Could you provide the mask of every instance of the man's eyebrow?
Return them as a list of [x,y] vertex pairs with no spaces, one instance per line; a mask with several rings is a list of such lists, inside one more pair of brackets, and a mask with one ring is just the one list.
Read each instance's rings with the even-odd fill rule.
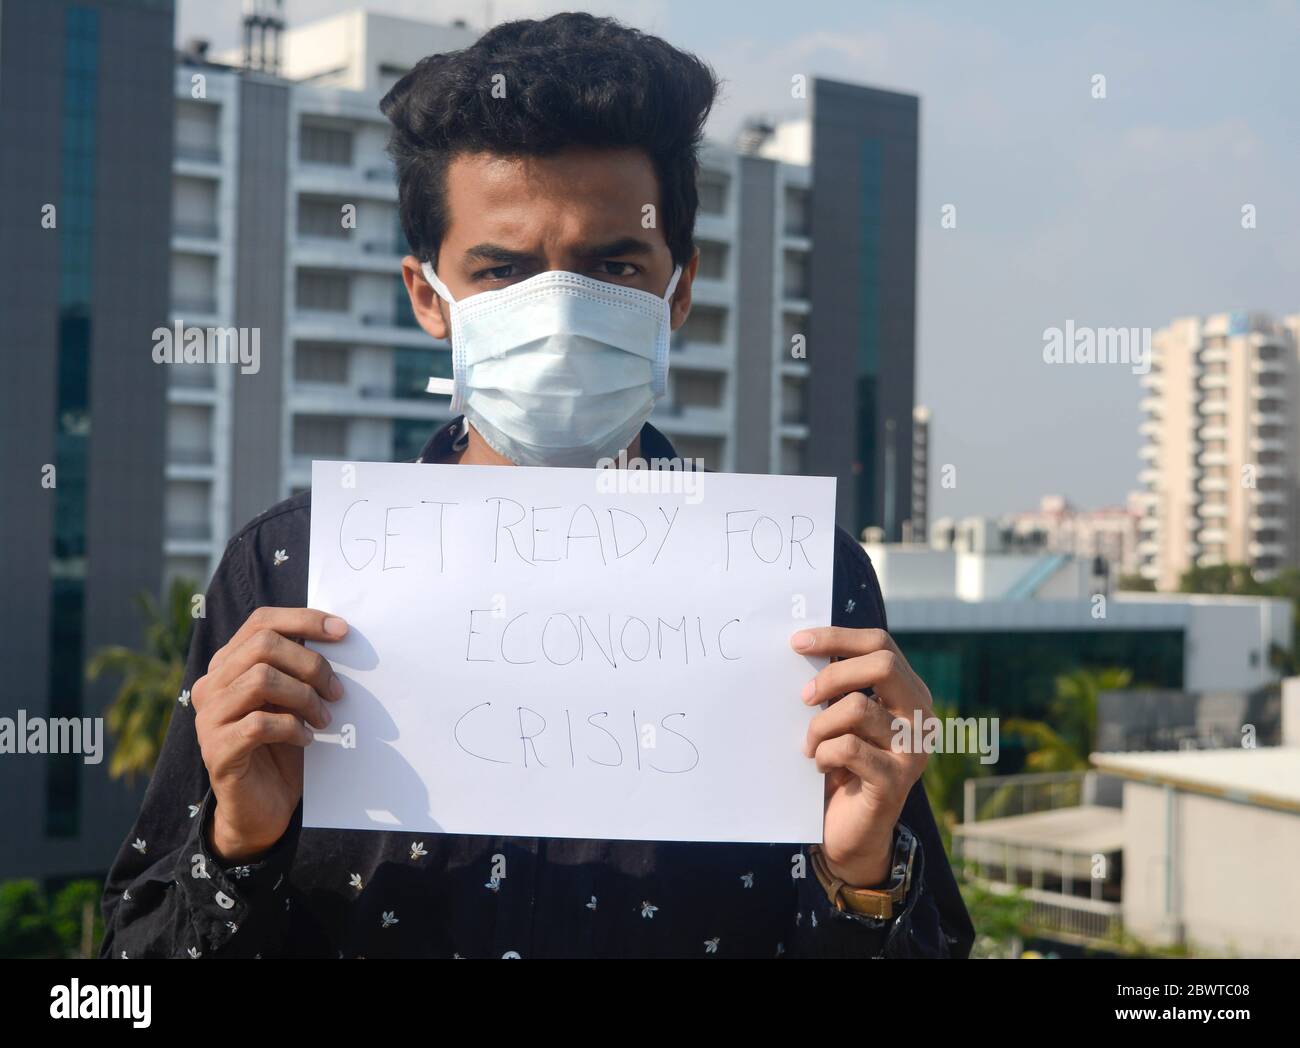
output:
[[530,252],[513,250],[500,245],[486,242],[476,245],[466,250],[464,258],[472,262],[488,262],[500,265],[532,261],[536,260],[536,256]]
[[650,254],[653,250],[652,245],[645,241],[632,236],[627,236],[601,244],[588,245],[578,250],[577,254],[587,258],[596,258]]

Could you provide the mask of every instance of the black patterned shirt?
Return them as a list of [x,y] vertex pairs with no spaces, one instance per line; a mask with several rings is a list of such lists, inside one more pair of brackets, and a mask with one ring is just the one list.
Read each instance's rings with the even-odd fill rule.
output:
[[[795,957],[966,956],[974,936],[922,787],[913,787],[900,818],[919,841],[910,890],[896,918],[882,922],[841,912],[830,904],[814,873],[806,847],[787,844],[690,843],[526,838],[324,829],[301,827],[301,804],[284,838],[255,862],[231,866],[214,859],[207,836],[215,803],[199,748],[188,690],[256,607],[306,605],[310,495],[289,498],[253,520],[231,540],[208,589],[205,617],[197,621],[175,715],[137,820],[115,860],[104,892],[105,957],[145,957]],[[871,563],[859,544],[839,530],[835,545],[833,625],[860,628],[886,626],[883,602]],[[459,419],[434,434],[418,461],[444,461],[465,432]],[[648,424],[642,432],[642,456],[648,459],[676,459],[670,443]]]

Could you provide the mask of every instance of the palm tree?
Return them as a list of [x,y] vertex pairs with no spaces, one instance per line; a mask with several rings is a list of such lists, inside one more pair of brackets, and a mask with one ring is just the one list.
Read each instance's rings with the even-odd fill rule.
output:
[[1049,706],[1049,722],[1016,718],[1007,722],[1005,730],[1020,735],[1033,746],[1026,758],[1026,767],[1033,772],[1054,772],[1086,769],[1095,738],[1097,723],[1098,697],[1101,691],[1121,690],[1128,687],[1132,679],[1131,670],[1118,668],[1096,669],[1081,668],[1055,677],[1055,694]]
[[144,644],[140,652],[120,645],[101,648],[89,662],[86,675],[93,680],[105,673],[120,675],[122,682],[106,713],[106,723],[115,740],[109,767],[110,777],[132,780],[137,773],[149,774],[155,767],[181,687],[186,655],[194,622],[190,605],[198,586],[191,580],[178,578],[171,583],[163,610],[149,593],[141,593],[137,599],[145,619]]
[[[989,775],[989,766],[982,763],[978,753],[945,751],[929,755],[922,778],[924,788],[934,813],[946,848],[951,849],[951,828],[961,821],[964,804],[964,784],[967,779]],[[945,723],[958,716],[956,705],[936,704],[931,712],[934,717]]]

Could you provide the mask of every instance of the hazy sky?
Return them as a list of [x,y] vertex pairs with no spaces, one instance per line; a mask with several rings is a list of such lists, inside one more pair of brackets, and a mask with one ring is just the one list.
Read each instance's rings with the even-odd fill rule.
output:
[[[617,0],[579,5],[521,0],[368,0],[373,10],[437,21],[465,18],[470,24],[575,8],[612,14],[702,55],[727,82],[709,134],[728,141],[748,113],[797,114],[789,86],[792,73],[820,75],[916,93],[921,100],[920,257],[918,279],[918,400],[934,411],[932,464],[955,464],[957,488],[933,491],[933,514],[997,513],[1036,505],[1041,495],[1060,492],[1084,507],[1121,502],[1136,483],[1139,379],[1125,366],[1051,366],[1041,356],[1047,327],[1158,327],[1176,315],[1248,309],[1280,314],[1300,312],[1300,81],[1300,2],[1095,2],[1073,5],[1020,2],[775,2],[771,0]],[[178,39],[205,35],[219,48],[237,43],[239,0],[179,0]],[[287,0],[291,25],[358,6],[357,0]],[[956,205],[957,228],[941,228],[945,204]],[[1242,229],[1241,208],[1255,206],[1257,228]],[[1093,75],[1105,75],[1106,99],[1092,98]]]

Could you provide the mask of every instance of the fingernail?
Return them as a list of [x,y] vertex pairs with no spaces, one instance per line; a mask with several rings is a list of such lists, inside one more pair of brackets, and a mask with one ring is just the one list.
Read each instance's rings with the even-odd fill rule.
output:
[[343,695],[343,687],[340,680],[337,676],[331,676],[327,689],[329,697],[333,700],[339,700]]
[[325,619],[323,623],[324,632],[330,636],[341,637],[347,632],[347,625],[341,618],[330,616]]
[[321,711],[321,715],[324,727],[328,727],[330,725],[332,718],[328,708],[322,703]]
[[793,641],[796,649],[805,650],[813,646],[815,638],[811,632],[805,631],[801,631],[794,636]]
[[810,702],[815,697],[817,688],[816,680],[812,679],[804,687],[802,693],[802,697],[805,702]]

